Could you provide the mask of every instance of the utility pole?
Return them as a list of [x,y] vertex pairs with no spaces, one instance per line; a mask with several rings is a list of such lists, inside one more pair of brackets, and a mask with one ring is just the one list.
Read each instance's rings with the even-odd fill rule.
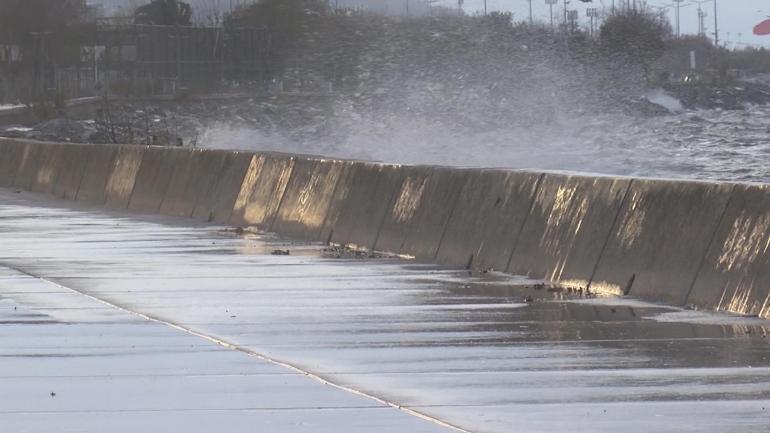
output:
[[549,6],[550,12],[550,24],[552,31],[554,27],[554,22],[553,7],[558,1],[559,0],[545,0],[546,4],[550,5]]
[[528,0],[529,2],[529,22],[530,26],[533,25],[533,13],[532,4],[532,0]]
[[715,27],[714,31],[715,45],[718,49],[719,45],[719,40],[718,19],[718,9],[717,0],[713,0],[714,2],[714,23]]
[[698,16],[698,35],[702,37],[706,35],[705,18],[707,17],[707,13],[703,9],[701,5],[707,1],[698,1],[698,8],[697,12]]
[[406,16],[409,17],[409,0],[406,0]]
[[680,4],[682,0],[674,0],[674,1],[676,5],[675,9],[676,31],[676,38],[680,38],[681,34],[680,29]]
[[568,0],[564,0],[564,26],[566,32],[568,28]]
[[484,0],[484,16],[487,16],[487,0]]
[[586,13],[590,20],[590,36],[593,38],[595,34],[595,27],[594,25],[595,21],[598,17],[598,9],[596,8],[588,8],[586,12]]

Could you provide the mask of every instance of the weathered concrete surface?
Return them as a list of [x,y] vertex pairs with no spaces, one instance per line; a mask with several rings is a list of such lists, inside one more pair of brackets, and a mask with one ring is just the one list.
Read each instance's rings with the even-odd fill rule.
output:
[[629,179],[590,177],[554,174],[546,174],[542,181],[511,259],[507,272],[561,283],[566,286],[586,288],[596,267],[606,242],[615,223],[630,183]]
[[0,187],[8,187],[12,186],[18,166],[17,156],[21,150],[19,146],[10,141],[4,140],[0,140]]
[[639,298],[677,305],[684,305],[697,273],[722,216],[733,188],[733,184],[634,179],[632,184],[601,258],[590,287],[596,291],[622,294],[626,291]]
[[419,260],[434,262],[450,218],[457,207],[459,195],[468,177],[469,171],[445,168],[409,167],[404,169],[404,178],[392,204],[385,216],[374,248],[378,250],[394,252],[415,257]]
[[342,161],[337,163],[342,165],[338,180],[329,202],[327,214],[317,239],[315,240],[329,244],[331,242],[334,230],[345,208],[344,204],[351,189],[353,177],[356,171],[356,167],[357,163],[352,161]]
[[343,185],[337,188],[344,197],[339,204],[339,213],[335,216],[333,227],[330,231],[329,237],[333,243],[354,245],[372,251],[378,239],[383,222],[392,206],[404,179],[404,174],[400,167],[378,164],[360,163],[353,166],[349,175],[347,185]]
[[190,151],[183,151],[180,149],[176,154],[176,158],[172,168],[171,176],[159,209],[159,213],[173,216],[188,217],[191,215],[195,205],[195,194],[188,193],[190,185],[194,178],[203,177],[208,177],[212,173],[202,173],[197,170],[202,152],[198,149]]
[[73,200],[77,197],[80,186],[85,173],[85,169],[88,162],[90,150],[88,146],[83,145],[81,146],[66,146],[62,148],[61,165],[54,190],[54,195],[59,198]]
[[14,179],[13,185],[18,188],[30,190],[32,185],[36,178],[40,163],[43,158],[43,144],[36,142],[30,142],[24,144],[22,149]]
[[162,214],[184,217],[193,217],[199,199],[210,190],[215,189],[218,182],[219,171],[225,157],[225,152],[216,150],[196,149],[180,155],[160,210]]
[[200,220],[222,222],[222,223],[230,221],[236,201],[240,193],[241,187],[253,156],[251,153],[236,152],[227,152],[221,168],[216,187],[210,195],[206,194],[196,206],[194,217]]
[[296,161],[291,177],[287,185],[274,221],[269,229],[295,238],[311,240],[319,240],[331,206],[335,203],[334,199],[337,186],[347,167],[344,163],[332,160],[314,159]]
[[[5,431],[168,432],[256,431],[305,432],[440,432],[440,427],[358,396],[315,383],[291,370],[269,365],[240,351],[254,352],[282,361],[329,380],[475,432],[608,432],[766,432],[770,403],[770,347],[767,322],[687,311],[628,300],[581,300],[518,286],[518,282],[390,260],[327,259],[317,256],[318,247],[289,244],[256,235],[235,236],[216,227],[187,227],[191,222],[158,216],[138,218],[36,202],[33,195],[0,191],[0,389],[0,423]],[[79,292],[197,333],[197,337],[85,299]],[[52,286],[9,269],[17,269],[60,285]],[[292,256],[271,256],[270,250],[291,248]],[[208,339],[230,344],[231,351]]]
[[115,159],[119,149],[117,146],[107,145],[102,146],[93,146],[89,148],[88,159],[76,198],[76,200],[95,204],[104,204],[106,201],[106,192],[107,184],[113,171]]
[[206,221],[213,220],[212,209],[218,197],[220,183],[230,168],[230,164],[231,160],[228,152],[220,150],[210,150],[201,161],[197,169],[202,174],[206,174],[199,179],[195,179],[188,187],[188,189],[197,190],[194,206],[191,215],[191,217],[201,221]]
[[158,213],[164,200],[179,157],[186,153],[177,149],[154,147],[149,147],[144,153],[129,204],[129,209],[137,212]]
[[31,186],[31,191],[47,194],[53,194],[60,171],[62,167],[61,159],[63,154],[63,147],[55,144],[44,144],[39,167]]
[[770,191],[768,185],[736,185],[735,189],[721,223],[714,237],[687,302],[701,307],[770,318]]
[[267,230],[272,224],[279,209],[296,160],[286,155],[271,154],[253,155],[232,213],[231,219],[232,223],[251,225]]
[[456,208],[449,220],[437,257],[439,263],[457,266],[466,266],[470,264],[472,269],[505,271],[526,217],[542,175],[537,173],[516,172],[497,170],[478,170],[467,174],[468,179],[462,187]]
[[117,209],[126,209],[130,201],[144,154],[147,148],[146,146],[128,145],[123,145],[119,149],[114,161],[105,191],[107,207]]

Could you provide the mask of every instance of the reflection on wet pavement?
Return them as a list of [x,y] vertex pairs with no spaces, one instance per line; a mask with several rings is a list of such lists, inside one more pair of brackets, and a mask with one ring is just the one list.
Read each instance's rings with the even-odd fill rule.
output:
[[[229,232],[220,227],[186,227],[191,222],[152,217],[131,217],[99,211],[45,206],[32,196],[0,193],[0,263],[125,308],[226,342],[313,373],[333,382],[404,406],[474,432],[669,431],[727,432],[770,431],[770,325],[765,321],[684,310],[626,299],[588,299],[579,295],[554,291],[531,281],[495,274],[469,275],[467,271],[443,269],[391,259],[330,258],[323,255],[321,246],[288,243],[265,235]],[[111,314],[102,309],[66,309],[74,297],[0,288],[0,295],[44,316],[27,318],[76,322],[105,319]],[[289,250],[291,255],[272,255],[275,250]]]

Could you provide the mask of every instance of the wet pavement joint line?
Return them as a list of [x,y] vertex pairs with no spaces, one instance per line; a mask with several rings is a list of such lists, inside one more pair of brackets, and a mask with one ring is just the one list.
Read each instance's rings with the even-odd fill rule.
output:
[[473,433],[473,432],[439,419],[402,405],[350,387],[332,382],[318,375],[286,362],[275,359],[259,353],[255,351],[194,330],[181,325],[129,309],[78,290],[30,273],[9,264],[0,262],[0,266],[14,270],[28,276],[83,296],[94,301],[126,313],[154,323],[161,324],[171,328],[205,340],[225,348],[243,353],[247,355],[271,364],[285,368],[320,383],[373,401],[398,410],[407,414],[442,427],[450,429],[459,433]]

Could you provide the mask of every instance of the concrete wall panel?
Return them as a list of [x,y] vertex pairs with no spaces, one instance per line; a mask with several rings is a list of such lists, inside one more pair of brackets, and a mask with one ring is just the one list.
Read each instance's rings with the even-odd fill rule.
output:
[[88,160],[78,193],[75,200],[97,204],[104,204],[106,200],[106,189],[114,164],[115,158],[118,152],[118,147],[113,145],[93,145],[88,147]]
[[374,249],[414,256],[419,260],[435,261],[448,222],[457,206],[460,193],[468,179],[468,171],[459,169],[420,167],[404,167],[405,176],[392,206],[386,214]]
[[317,159],[303,159],[296,161],[291,177],[288,183],[279,209],[270,230],[287,235],[309,240],[319,240],[331,205],[334,201],[337,185],[345,170],[345,165],[340,161]]
[[566,286],[586,288],[597,265],[605,244],[615,223],[631,180],[605,177],[592,177],[546,174],[543,178],[507,269],[509,273],[557,282]]
[[200,174],[189,186],[194,189],[197,189],[195,204],[192,210],[191,216],[196,219],[206,221],[213,220],[212,211],[213,204],[216,199],[216,195],[218,187],[224,173],[228,152],[221,150],[209,150],[206,155],[200,162],[198,169]]
[[698,307],[751,315],[759,315],[766,318],[770,317],[770,185],[736,185],[721,223],[714,237],[689,297],[687,303]]
[[125,145],[120,147],[116,156],[114,162],[105,190],[106,198],[106,205],[111,208],[120,209],[127,209],[142,161],[146,146],[130,145]]
[[337,163],[342,165],[338,181],[328,207],[328,211],[320,232],[316,240],[323,242],[332,242],[331,238],[342,211],[344,203],[352,186],[353,174],[358,163],[350,161],[341,161]]
[[270,228],[280,206],[284,193],[292,173],[295,162],[294,158],[285,155],[271,154],[259,154],[253,156],[243,182],[230,220],[235,224],[253,225],[262,229]]
[[165,196],[179,156],[189,152],[180,149],[157,147],[148,147],[144,153],[128,208],[134,211],[146,213],[158,213]]
[[192,179],[197,175],[198,167],[202,150],[180,151],[176,156],[171,175],[166,191],[159,210],[161,214],[177,216],[190,216],[195,206],[195,197],[191,197],[187,192],[188,187]]
[[689,182],[658,180],[633,180],[615,227],[611,233],[590,286],[593,291],[621,294],[628,291],[632,295],[643,299],[679,305],[684,304],[697,272],[727,204],[733,185],[701,182]]
[[21,158],[25,147],[25,143],[9,139],[2,139],[0,142],[0,166],[0,187],[12,187],[16,176]]
[[164,214],[183,217],[192,217],[199,199],[216,186],[225,153],[217,150],[196,149],[180,155],[160,211]]
[[329,235],[333,243],[355,245],[369,250],[373,249],[386,214],[392,208],[395,197],[399,191],[404,178],[404,168],[399,166],[365,163],[354,163],[346,185],[339,191],[340,199],[339,210]]
[[241,152],[227,152],[218,175],[218,181],[212,193],[205,195],[203,199],[198,202],[196,209],[193,215],[196,219],[224,223],[230,221],[232,213],[247,171],[254,154]]
[[52,143],[50,144],[44,144],[39,167],[31,186],[31,191],[47,194],[53,194],[58,176],[62,166],[63,151],[64,146]]
[[43,156],[45,145],[39,142],[26,142],[21,153],[21,157],[18,162],[18,167],[13,184],[16,187],[25,190],[30,190],[37,176]]
[[530,208],[542,174],[496,170],[472,170],[461,191],[458,204],[449,221],[437,258],[439,263],[456,266],[470,266],[474,269],[505,271],[512,253]]
[[68,200],[73,200],[77,197],[80,186],[84,176],[89,157],[90,146],[84,145],[63,145],[61,152],[61,165],[54,190],[55,196]]

